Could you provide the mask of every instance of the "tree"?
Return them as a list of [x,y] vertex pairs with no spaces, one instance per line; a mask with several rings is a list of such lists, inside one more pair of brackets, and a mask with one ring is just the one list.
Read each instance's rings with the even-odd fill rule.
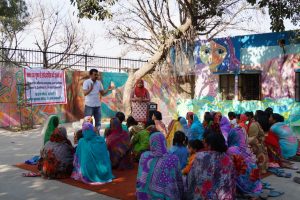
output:
[[[83,55],[81,59],[77,59],[72,62],[75,53],[80,54],[86,54],[92,50],[92,45],[94,41],[93,37],[85,35],[84,30],[79,29],[78,24],[68,13],[68,11],[62,10],[64,6],[58,7],[45,7],[40,1],[33,9],[33,13],[37,13],[34,17],[34,21],[36,22],[35,39],[35,44],[40,51],[42,52],[43,56],[43,67],[53,69],[60,68],[64,69],[70,67],[78,62],[84,58]],[[63,64],[67,62],[70,61],[68,66],[63,66]],[[58,50],[63,53],[51,53]]]
[[[0,37],[1,47],[8,47],[8,49],[14,48],[15,49],[17,48],[21,41],[21,39],[20,34],[29,23],[29,15],[28,11],[27,6],[24,0],[0,0],[0,31],[1,33]],[[13,56],[14,52],[5,51],[2,51],[1,56],[5,61],[9,60],[11,56]]]
[[146,64],[134,73],[130,73],[128,80],[125,85],[123,100],[125,108],[130,108],[129,103],[129,96],[136,80],[143,77],[164,61],[167,57],[171,48],[182,42],[194,43],[195,38],[201,35],[211,37],[215,36],[218,32],[238,23],[235,19],[241,12],[252,8],[246,1],[234,0],[155,0],[108,1],[98,0],[99,1],[89,0],[70,0],[79,10],[79,17],[95,18],[100,20],[107,19],[111,19],[107,22],[114,25],[109,28],[110,35],[117,39],[123,44],[128,45],[134,50],[147,52],[150,58]]
[[288,0],[246,0],[253,5],[257,5],[261,8],[267,7],[268,8],[271,21],[271,30],[278,32],[280,31],[284,31],[285,29],[284,20],[287,19],[291,21],[295,26],[299,24],[300,22],[300,1],[298,0],[292,0],[294,1]]

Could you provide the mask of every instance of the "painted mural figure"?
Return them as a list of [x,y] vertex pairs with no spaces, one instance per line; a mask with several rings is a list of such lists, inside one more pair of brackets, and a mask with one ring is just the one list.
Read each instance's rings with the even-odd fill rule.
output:
[[233,44],[230,38],[221,38],[208,41],[201,41],[197,43],[194,51],[195,65],[198,76],[197,84],[196,89],[198,97],[209,96],[213,96],[213,97],[217,96],[217,92],[218,90],[217,86],[218,80],[218,76],[214,72],[222,72],[235,71],[239,69],[240,62],[237,58]]
[[101,106],[100,93],[102,96],[108,93],[108,91],[112,90],[113,89],[110,85],[107,90],[104,90],[104,88],[102,84],[98,79],[99,73],[97,69],[92,69],[89,71],[90,79],[84,81],[83,85],[83,89],[85,97],[85,110],[84,115],[87,116],[94,116],[95,120],[95,125],[99,130],[101,126]]
[[148,91],[144,86],[144,81],[141,79],[140,79],[136,82],[134,90],[132,91],[130,100],[131,104],[131,109],[132,113],[131,113],[133,118],[137,120],[136,121],[145,123],[147,120],[147,108],[148,104],[150,101],[150,95]]

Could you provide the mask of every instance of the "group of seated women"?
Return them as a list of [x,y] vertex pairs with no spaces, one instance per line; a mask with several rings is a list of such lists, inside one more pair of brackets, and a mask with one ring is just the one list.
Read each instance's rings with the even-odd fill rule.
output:
[[130,115],[125,126],[125,115],[119,111],[110,121],[102,137],[91,123],[90,118],[86,118],[81,130],[76,132],[74,142],[78,144],[75,150],[67,137],[66,130],[62,127],[58,127],[58,119],[50,119],[46,133],[52,132],[49,137],[45,135],[45,145],[42,150],[39,168],[42,174],[51,178],[62,178],[70,176],[87,184],[100,184],[111,182],[114,177],[112,173],[112,168],[125,170],[133,168],[134,161],[139,162],[136,184],[136,191],[137,199],[235,199],[237,194],[249,195],[252,197],[261,193],[263,188],[261,176],[271,166],[278,164],[278,167],[293,167],[287,159],[293,157],[297,150],[297,138],[284,122],[284,118],[280,115],[265,111],[257,111],[254,117],[251,112],[238,115],[230,112],[229,119],[219,112],[205,112],[203,124],[194,113],[187,113],[186,118],[182,117],[175,119],[167,126],[163,123],[161,113],[156,111],[146,124],[139,123]]

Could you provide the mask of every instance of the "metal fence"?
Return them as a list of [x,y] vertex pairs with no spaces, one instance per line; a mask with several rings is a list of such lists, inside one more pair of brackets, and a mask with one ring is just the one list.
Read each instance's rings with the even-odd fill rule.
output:
[[37,50],[25,49],[17,49],[5,48],[1,47],[0,50],[0,63],[3,66],[17,66],[22,67],[26,66],[32,68],[41,68],[64,69],[71,69],[83,71],[87,71],[92,68],[95,68],[103,72],[126,72],[130,69],[137,69],[144,65],[147,61],[143,60],[129,59],[125,59],[116,57],[112,57],[96,56],[84,54],[66,54],[62,52],[45,52]]

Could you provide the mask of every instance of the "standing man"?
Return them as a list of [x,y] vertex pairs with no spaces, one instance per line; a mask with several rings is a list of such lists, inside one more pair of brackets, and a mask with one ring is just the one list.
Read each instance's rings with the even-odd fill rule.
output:
[[98,80],[99,73],[97,69],[92,69],[89,71],[90,79],[85,80],[83,83],[83,90],[85,97],[85,110],[84,112],[85,116],[94,116],[95,121],[95,125],[100,131],[101,125],[101,106],[100,93],[102,96],[108,93],[108,91],[112,90],[112,86],[109,86],[107,90],[104,90],[102,83]]

